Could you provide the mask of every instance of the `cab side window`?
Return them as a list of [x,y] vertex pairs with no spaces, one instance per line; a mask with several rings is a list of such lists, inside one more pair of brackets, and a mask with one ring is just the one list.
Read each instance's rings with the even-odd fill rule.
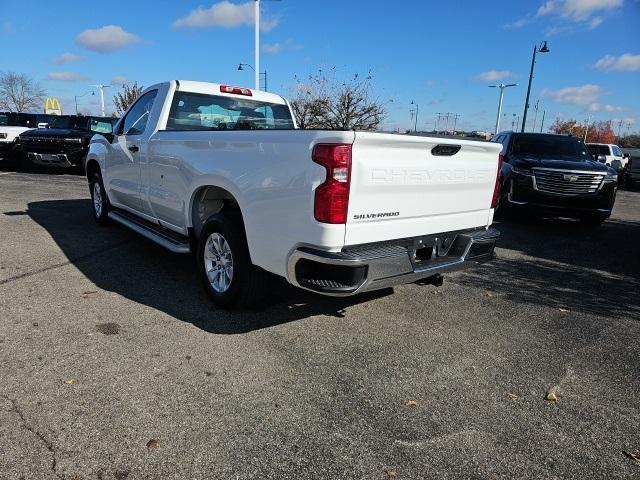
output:
[[146,128],[150,113],[157,94],[157,90],[148,92],[141,97],[140,97],[129,111],[121,123],[120,134],[129,135],[139,135],[143,134]]

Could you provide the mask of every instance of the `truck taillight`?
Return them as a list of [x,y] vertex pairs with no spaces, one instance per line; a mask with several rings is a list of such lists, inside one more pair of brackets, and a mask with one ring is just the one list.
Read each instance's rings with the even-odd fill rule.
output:
[[250,89],[235,86],[221,85],[219,90],[223,93],[228,93],[248,96],[252,96],[252,93]]
[[313,148],[312,160],[326,168],[326,180],[315,189],[314,216],[316,220],[323,223],[336,224],[346,223],[349,197],[351,170],[351,160],[352,148],[351,144],[318,144]]
[[503,159],[502,153],[499,154],[499,159],[497,172],[493,196],[491,204],[491,208],[497,208],[498,199],[500,194],[501,178],[501,170]]

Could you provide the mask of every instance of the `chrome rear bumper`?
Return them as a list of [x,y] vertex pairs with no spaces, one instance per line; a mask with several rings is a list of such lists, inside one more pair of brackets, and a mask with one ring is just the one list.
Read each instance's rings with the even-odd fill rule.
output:
[[488,261],[495,257],[494,248],[499,232],[492,228],[480,230],[453,232],[352,247],[347,247],[340,252],[328,252],[308,247],[301,247],[293,251],[288,260],[288,281],[298,287],[326,295],[347,296],[420,280]]

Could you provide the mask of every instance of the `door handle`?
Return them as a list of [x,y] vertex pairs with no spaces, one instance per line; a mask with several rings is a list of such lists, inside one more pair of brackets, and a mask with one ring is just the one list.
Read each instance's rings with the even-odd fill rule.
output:
[[139,151],[139,147],[136,145],[130,145],[128,148],[129,151],[133,152],[137,152]]

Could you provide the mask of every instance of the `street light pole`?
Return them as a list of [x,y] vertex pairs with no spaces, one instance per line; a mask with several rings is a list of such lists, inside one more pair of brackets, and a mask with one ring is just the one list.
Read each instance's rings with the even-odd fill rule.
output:
[[101,104],[101,111],[102,117],[106,117],[105,112],[104,91],[104,88],[108,88],[112,86],[111,85],[99,84],[95,85],[90,85],[97,88],[100,90]]
[[542,121],[541,119],[540,133],[542,133],[543,129],[544,122],[545,118],[546,110],[543,110]]
[[532,82],[534,70],[536,55],[537,52],[543,53],[547,53],[550,51],[547,45],[547,41],[543,41],[540,47],[534,45],[531,65],[527,91],[522,122],[521,132],[524,132],[526,123],[527,112],[529,105],[529,101]]
[[75,114],[78,115],[78,105],[77,98],[81,98],[89,94],[94,95],[95,95],[95,92],[91,91],[89,91],[79,96],[75,96],[74,94],[75,104]]
[[[267,72],[266,70],[263,72],[259,72],[257,76],[262,75],[264,76],[264,92],[268,91],[267,78]],[[238,66],[238,70],[242,71],[245,68],[242,68],[246,66],[250,68],[255,72],[257,72],[256,71],[252,65],[244,63],[240,63]],[[258,84],[258,88],[257,88],[259,91],[259,81]]]
[[500,88],[499,103],[498,110],[496,119],[495,130],[496,135],[499,131],[500,120],[503,101],[504,89],[513,86],[517,86],[517,84],[505,84],[501,83],[498,85],[490,85],[489,88]]
[[260,40],[259,42],[260,28],[259,24],[260,22],[260,0],[254,0],[255,2],[254,9],[255,7],[255,44],[254,46],[255,50],[254,54],[255,56],[255,60],[254,62],[255,66],[254,70],[255,74],[255,89],[258,90],[260,89],[259,81],[260,61],[260,54],[259,50]]

